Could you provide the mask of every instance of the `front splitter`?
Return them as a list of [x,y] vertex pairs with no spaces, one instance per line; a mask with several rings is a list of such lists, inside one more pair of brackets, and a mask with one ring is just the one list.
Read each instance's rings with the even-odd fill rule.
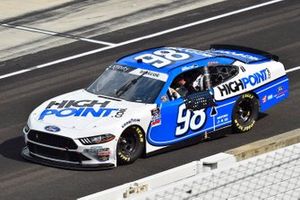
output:
[[23,158],[32,162],[48,166],[59,168],[74,170],[91,171],[100,170],[111,169],[115,167],[115,165],[111,163],[102,164],[96,165],[89,165],[77,164],[54,161],[41,158],[37,156],[31,154],[28,148],[29,147],[24,147],[21,153],[21,155]]

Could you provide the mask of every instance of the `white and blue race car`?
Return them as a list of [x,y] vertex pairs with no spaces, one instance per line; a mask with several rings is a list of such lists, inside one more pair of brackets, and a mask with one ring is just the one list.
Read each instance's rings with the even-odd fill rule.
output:
[[225,132],[225,128],[232,127],[233,132],[245,132],[251,129],[254,125],[259,113],[265,111],[288,97],[288,79],[283,64],[278,61],[278,57],[269,53],[249,48],[230,45],[212,45],[210,49],[203,51],[185,48],[163,47],[154,48],[129,55],[119,59],[105,70],[99,78],[88,87],[52,98],[39,106],[30,114],[27,125],[23,129],[26,145],[22,152],[23,157],[34,162],[59,167],[77,169],[89,169],[110,168],[122,164],[132,163],[141,156],[181,144],[185,142],[211,138]]

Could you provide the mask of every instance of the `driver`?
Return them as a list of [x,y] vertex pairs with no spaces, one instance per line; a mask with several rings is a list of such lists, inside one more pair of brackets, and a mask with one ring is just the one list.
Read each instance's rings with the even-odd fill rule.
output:
[[186,96],[189,92],[188,88],[187,87],[187,82],[184,77],[180,75],[180,76],[175,79],[174,82],[170,88],[170,90],[169,88],[172,98],[173,99],[177,99],[177,98]]
[[206,77],[202,74],[200,74],[195,80],[192,85],[195,90],[195,91],[199,92],[201,91],[205,91],[206,87],[205,86],[205,78],[203,77]]
[[186,96],[188,93],[189,92],[187,86],[187,82],[183,76],[179,76],[176,81],[175,90],[182,96]]

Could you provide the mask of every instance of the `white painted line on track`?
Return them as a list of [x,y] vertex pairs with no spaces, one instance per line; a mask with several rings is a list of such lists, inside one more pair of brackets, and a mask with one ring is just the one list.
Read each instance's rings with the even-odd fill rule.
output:
[[100,44],[108,46],[113,46],[117,44],[109,42],[108,42],[96,40],[85,38],[80,38],[81,41],[84,41],[94,43]]
[[299,66],[286,70],[286,73],[288,73],[298,70],[300,70],[300,66]]
[[112,46],[116,44],[108,42],[103,41],[95,40],[81,37],[69,34],[62,33],[46,30],[29,27],[16,25],[8,24],[0,24],[1,26],[5,27],[12,28],[25,31],[39,33],[53,36],[62,37],[68,38],[76,40],[85,41],[87,42],[101,44],[107,46]]
[[285,0],[273,0],[271,1],[251,6],[245,8],[230,12],[219,15],[205,19],[194,22],[180,26],[169,29],[152,34],[140,37],[126,41],[116,44],[112,44],[109,46],[89,51],[79,54],[64,58],[58,60],[43,64],[10,73],[6,74],[0,76],[0,80],[3,79],[21,74],[35,70],[51,66],[57,64],[65,62],[71,60],[86,56],[105,51],[106,50],[111,49],[129,44],[148,39],[152,38],[169,33],[184,29],[201,24],[217,20],[223,18],[241,13],[270,5],[284,1]]
[[184,29],[201,24],[202,24],[213,21],[230,16],[245,12],[251,10],[255,9],[269,5],[277,3],[284,1],[285,0],[275,0],[267,2],[260,4],[259,4],[241,9],[223,14],[212,17],[194,22],[180,26],[169,29],[159,32],[145,36],[122,42],[116,45],[120,46],[132,43],[143,40],[155,37],[169,33]]

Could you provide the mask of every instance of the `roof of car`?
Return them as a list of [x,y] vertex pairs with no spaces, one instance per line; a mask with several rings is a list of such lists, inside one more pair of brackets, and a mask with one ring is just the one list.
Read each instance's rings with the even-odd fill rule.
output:
[[[118,60],[117,61],[118,64],[139,68],[155,71],[160,72],[167,73],[171,70],[186,64],[189,63],[196,61],[215,57],[215,55],[211,54],[207,51],[202,51],[193,49],[172,47],[156,47],[158,48],[153,48],[134,53],[123,57]],[[181,59],[179,59],[175,61],[171,61],[171,63],[162,67],[156,67],[152,64],[156,62],[161,63],[161,61],[154,61],[151,63],[147,63],[147,59],[151,59],[152,58],[147,58],[147,56],[156,56],[156,52],[160,51],[161,52],[166,52],[171,51],[169,50],[174,51],[180,55],[180,53],[187,54],[188,58],[180,60]],[[163,58],[165,56],[158,55],[158,56]],[[175,56],[177,55],[172,55]]]
[[[267,61],[271,59],[268,53],[262,52],[265,54],[261,56],[261,51],[248,48],[244,47],[223,45],[223,46],[218,45],[204,51],[187,48],[171,47],[158,47],[145,50],[128,55],[121,58],[116,62],[119,64],[124,65],[132,67],[137,68],[155,71],[157,72],[168,73],[172,70],[182,66],[184,68],[187,64],[205,60],[210,59],[210,62],[215,62],[221,64],[230,64],[237,60],[246,63],[252,63],[263,62]],[[200,63],[200,67],[203,65]]]

